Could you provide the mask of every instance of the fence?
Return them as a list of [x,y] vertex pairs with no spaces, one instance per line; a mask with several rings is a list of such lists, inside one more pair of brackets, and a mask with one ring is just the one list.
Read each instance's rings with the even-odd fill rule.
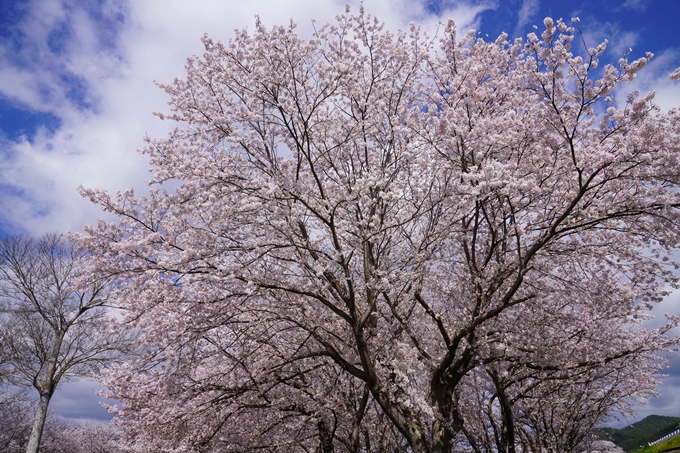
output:
[[679,434],[680,434],[680,429],[678,429],[673,432],[653,442],[648,443],[649,446],[655,445],[668,439]]

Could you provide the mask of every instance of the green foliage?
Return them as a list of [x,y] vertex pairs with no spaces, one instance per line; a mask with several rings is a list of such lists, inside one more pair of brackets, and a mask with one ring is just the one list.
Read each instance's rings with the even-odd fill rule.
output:
[[[603,428],[599,429],[600,437],[611,440],[626,451],[629,452],[637,451],[641,445],[647,445],[648,442],[652,442],[674,431],[680,423],[680,418],[655,415],[650,415],[644,419],[621,429],[611,428]],[[666,445],[666,442],[653,446],[654,450],[642,449],[641,452],[659,452],[666,448],[670,448],[676,445],[670,445],[660,449],[655,449],[660,445]],[[680,442],[680,436],[670,439],[667,442],[675,441]]]
[[643,449],[637,451],[636,453],[659,453],[667,451],[674,448],[680,448],[680,434],[656,445],[644,447]]

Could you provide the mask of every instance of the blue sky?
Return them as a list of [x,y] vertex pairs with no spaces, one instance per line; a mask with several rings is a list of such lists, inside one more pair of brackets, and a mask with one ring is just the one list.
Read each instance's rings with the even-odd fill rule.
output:
[[[101,217],[101,213],[76,193],[78,185],[116,190],[134,187],[143,192],[149,178],[147,161],[135,151],[143,146],[143,135],[164,136],[171,126],[151,115],[153,111],[166,111],[166,97],[153,81],[168,82],[182,74],[185,57],[203,52],[199,37],[206,31],[212,38],[227,41],[235,28],[252,27],[257,13],[266,25],[285,24],[293,17],[302,35],[311,34],[311,20],[327,22],[344,9],[345,0],[64,0],[0,0],[0,214],[0,233],[40,234],[49,231],[77,231]],[[524,0],[447,1],[443,0],[364,0],[366,9],[386,22],[389,28],[405,28],[412,20],[433,34],[439,20],[455,19],[460,31],[475,28],[483,38],[495,39],[502,31],[522,38],[547,16],[568,19],[580,17],[579,27],[588,47],[594,47],[606,38],[610,41],[604,60],[616,61],[628,51],[634,60],[649,51],[656,55],[649,66],[624,91],[657,91],[656,102],[664,109],[680,107],[680,83],[670,81],[667,75],[680,64],[680,0],[578,0],[574,1]],[[56,391],[53,407],[65,421],[108,417],[96,403],[101,399],[93,394],[94,382],[70,383]],[[680,359],[672,358],[668,376],[660,389],[664,396],[639,407],[638,418],[653,413],[680,416]],[[680,312],[680,297],[674,294],[654,312]],[[356,11],[359,1],[353,0],[349,2]]]

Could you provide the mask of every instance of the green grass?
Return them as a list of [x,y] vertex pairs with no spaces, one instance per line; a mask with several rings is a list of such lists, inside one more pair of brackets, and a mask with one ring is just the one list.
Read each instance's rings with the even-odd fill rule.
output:
[[[651,415],[640,421],[621,429],[609,428],[602,428],[598,429],[596,434],[603,439],[611,440],[627,452],[643,451],[647,450],[638,450],[640,446],[656,440],[674,431],[680,423],[680,418],[654,415]],[[654,450],[655,452],[662,450]]]
[[636,451],[636,453],[659,453],[672,448],[680,448],[680,435],[677,435],[665,441],[658,444],[652,446],[648,446]]

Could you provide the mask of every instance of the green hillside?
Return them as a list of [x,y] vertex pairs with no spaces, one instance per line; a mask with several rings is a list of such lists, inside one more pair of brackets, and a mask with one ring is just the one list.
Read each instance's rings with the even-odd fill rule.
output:
[[665,452],[672,449],[680,449],[680,434],[665,441],[655,445],[651,446],[647,446],[637,452],[638,453],[660,453]]
[[654,415],[650,415],[642,420],[621,429],[611,428],[600,428],[598,431],[598,437],[605,438],[612,441],[627,452],[632,452],[637,450],[651,442],[656,440],[672,432],[677,429],[680,422],[680,418]]

